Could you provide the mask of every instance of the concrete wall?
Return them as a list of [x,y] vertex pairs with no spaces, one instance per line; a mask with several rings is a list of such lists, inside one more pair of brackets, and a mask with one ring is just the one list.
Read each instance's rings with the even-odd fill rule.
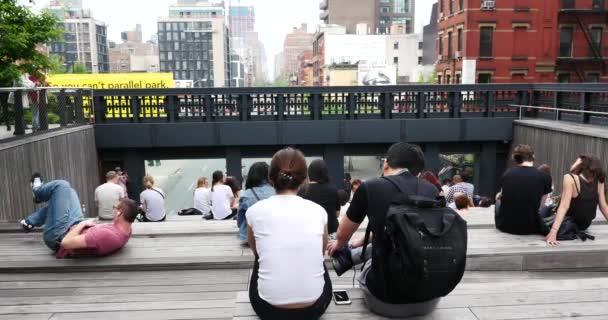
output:
[[[551,167],[551,171],[556,191],[561,192],[563,176],[568,172],[571,166],[579,155],[584,154],[591,154],[599,157],[603,164],[604,170],[608,167],[608,159],[605,154],[608,154],[608,129],[588,126],[583,126],[573,123],[561,122],[557,125],[554,121],[544,120],[525,120],[523,121],[516,121],[514,128],[514,135],[513,146],[520,144],[527,144],[533,147],[535,151],[536,161],[535,165],[547,164]],[[509,165],[513,165],[512,160]]]
[[31,173],[38,171],[43,175],[45,181],[60,179],[69,181],[80,197],[80,201],[86,205],[88,215],[94,214],[94,191],[99,182],[98,160],[93,126],[81,127],[61,130],[21,139],[16,141],[0,144],[0,202],[2,206],[0,213],[0,221],[16,221],[24,218],[36,209],[32,200],[33,196],[30,185]]

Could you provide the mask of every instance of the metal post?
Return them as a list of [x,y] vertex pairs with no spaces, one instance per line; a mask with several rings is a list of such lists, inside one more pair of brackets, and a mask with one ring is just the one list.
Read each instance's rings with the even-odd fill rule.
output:
[[136,123],[141,122],[141,121],[144,117],[145,116],[140,116],[141,110],[138,96],[132,96],[130,97],[131,107],[132,113],[134,118],[130,121]]
[[83,94],[81,89],[80,89],[76,91],[74,99],[75,119],[77,124],[81,124],[84,123]]
[[242,158],[241,151],[239,147],[227,147],[225,153],[226,151],[226,164],[227,172],[228,176],[232,176],[236,178],[240,182],[242,182]]
[[166,96],[166,100],[167,102],[165,112],[166,110],[167,116],[167,121],[170,122],[177,122],[178,120],[178,115],[177,96],[173,95],[171,96]]
[[14,99],[15,105],[14,103],[15,115],[15,126],[14,135],[21,135],[25,134],[25,123],[24,119],[23,100],[23,90],[17,90],[14,94]]
[[393,93],[382,93],[380,97],[380,100],[382,104],[381,113],[382,111],[382,118],[385,119],[391,119],[392,117],[392,112],[394,109],[394,98]]
[[60,126],[62,127],[66,127],[68,123],[68,111],[67,98],[66,94],[65,89],[61,89],[59,93],[58,100],[58,111],[60,118]]
[[247,121],[249,118],[248,101],[249,95],[244,94],[240,94],[238,99],[239,103],[239,109],[240,121]]
[[40,125],[39,130],[43,131],[44,130],[48,130],[48,111],[47,90],[43,89],[38,92],[38,97],[39,119],[39,123]]
[[102,123],[106,122],[105,115],[106,111],[106,107],[105,98],[101,96],[94,96],[93,99],[94,105],[95,123]]
[[423,92],[418,92],[417,95],[417,118],[419,118],[420,119],[425,117],[426,97],[425,93]]
[[277,94],[276,99],[276,110],[277,114],[276,118],[279,122],[285,119],[285,104],[286,106],[285,99],[285,95],[283,94]]
[[582,92],[580,95],[580,110],[583,111],[581,115],[581,122],[584,124],[588,124],[590,121],[590,114],[584,112],[589,110],[590,110],[590,98],[591,94],[586,92]]
[[321,112],[323,108],[323,97],[319,94],[311,94],[311,96],[309,100],[309,107],[311,114],[311,119],[314,120],[320,120],[321,118]]
[[357,97],[355,93],[349,93],[347,97],[347,113],[348,111],[347,119],[351,119],[352,120],[356,119],[357,115],[355,114],[356,104],[356,99]]
[[207,94],[204,95],[204,99],[203,110],[205,115],[205,119],[207,122],[212,121],[213,121],[213,101],[211,95]]

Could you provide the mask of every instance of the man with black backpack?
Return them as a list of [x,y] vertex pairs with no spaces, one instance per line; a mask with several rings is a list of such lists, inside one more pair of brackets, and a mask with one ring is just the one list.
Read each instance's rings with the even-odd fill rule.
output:
[[[424,315],[433,311],[440,298],[451,292],[461,278],[464,271],[466,256],[466,223],[452,210],[437,202],[438,191],[433,185],[416,177],[424,167],[424,154],[418,146],[401,142],[390,146],[383,167],[383,177],[365,181],[356,192],[346,215],[341,221],[337,234],[337,240],[328,244],[328,254],[334,257],[334,266],[338,275],[360,260],[365,262],[359,281],[365,302],[371,311],[382,316],[399,318]],[[367,215],[369,222],[365,239],[353,241],[347,248],[348,242]],[[366,246],[370,238],[372,245]]]

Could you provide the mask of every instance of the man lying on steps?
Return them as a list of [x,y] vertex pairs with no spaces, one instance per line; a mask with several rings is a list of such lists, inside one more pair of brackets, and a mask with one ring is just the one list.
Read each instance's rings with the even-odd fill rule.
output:
[[33,228],[44,225],[43,240],[50,249],[56,252],[56,258],[87,256],[106,256],[114,253],[121,249],[128,241],[131,235],[131,225],[134,221],[138,211],[136,202],[129,199],[122,199],[114,209],[113,224],[96,225],[91,221],[83,221],[80,201],[76,192],[67,181],[57,180],[43,183],[40,174],[33,174],[31,182],[35,203],[47,202],[47,206],[36,211],[26,219],[21,221],[21,225],[25,232],[30,232]]

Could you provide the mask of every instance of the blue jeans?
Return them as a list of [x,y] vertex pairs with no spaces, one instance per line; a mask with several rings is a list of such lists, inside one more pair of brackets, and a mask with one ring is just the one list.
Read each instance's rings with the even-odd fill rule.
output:
[[47,202],[47,206],[40,209],[35,212],[25,220],[29,224],[38,227],[44,225],[43,238],[46,245],[52,250],[57,251],[64,236],[71,227],[83,220],[83,215],[81,210],[80,201],[76,192],[67,181],[59,180],[55,180],[42,185],[34,190],[34,195],[37,201],[43,202]]

